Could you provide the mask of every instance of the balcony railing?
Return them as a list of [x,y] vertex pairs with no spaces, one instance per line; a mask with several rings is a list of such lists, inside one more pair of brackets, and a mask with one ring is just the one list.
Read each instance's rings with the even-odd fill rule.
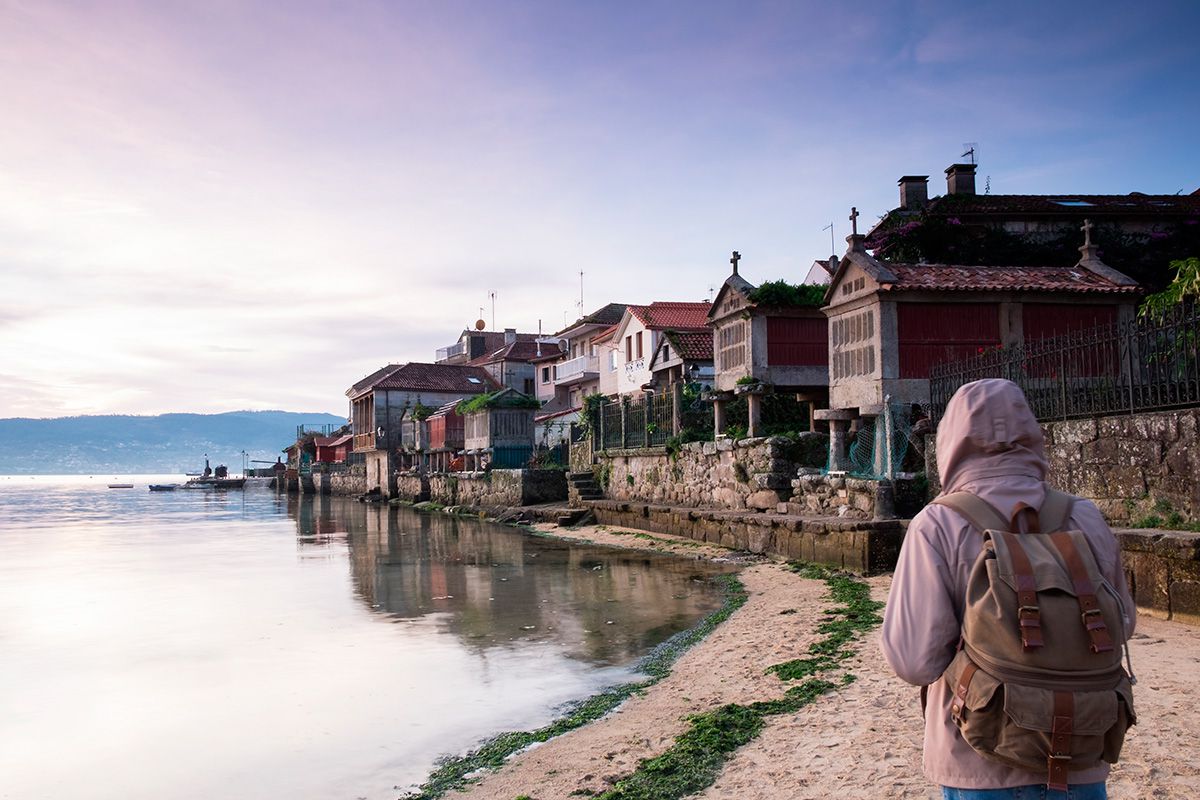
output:
[[555,369],[555,385],[562,385],[599,377],[598,357],[594,355],[584,355],[558,364]]
[[376,446],[376,439],[374,431],[369,433],[355,434],[353,438],[353,447],[354,451],[374,450]]
[[447,347],[439,348],[436,352],[436,361],[441,362],[453,357],[463,355],[467,353],[467,341],[461,341]]

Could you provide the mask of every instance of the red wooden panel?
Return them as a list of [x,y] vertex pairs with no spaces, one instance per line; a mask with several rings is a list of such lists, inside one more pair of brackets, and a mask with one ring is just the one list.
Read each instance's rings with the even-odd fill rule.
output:
[[985,349],[999,346],[999,308],[997,304],[979,303],[897,303],[899,358],[899,373],[901,378],[928,378],[933,365],[974,355]]
[[1111,324],[1117,322],[1117,309],[1116,305],[1044,304],[1025,303],[1022,307],[1024,341],[1028,342],[1102,325]]
[[828,366],[828,321],[824,318],[782,318],[770,317],[767,321],[768,351],[768,366]]

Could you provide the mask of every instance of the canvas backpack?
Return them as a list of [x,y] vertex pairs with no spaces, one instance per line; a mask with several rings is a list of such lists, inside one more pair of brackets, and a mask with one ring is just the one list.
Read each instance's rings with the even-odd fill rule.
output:
[[[1130,676],[1121,665],[1122,650],[1126,647],[1125,611],[1121,597],[1100,572],[1084,532],[1062,529],[1068,522],[1075,497],[1049,489],[1040,511],[1021,505],[1010,520],[976,495],[960,491],[932,501],[955,510],[983,534],[983,547],[968,576],[960,649],[942,677],[951,691],[951,715],[965,741],[984,757],[1034,772],[1045,772],[1049,788],[1066,791],[1069,773],[1117,761],[1127,728],[1135,723]],[[1023,516],[1029,533],[1020,533],[1019,519]]]

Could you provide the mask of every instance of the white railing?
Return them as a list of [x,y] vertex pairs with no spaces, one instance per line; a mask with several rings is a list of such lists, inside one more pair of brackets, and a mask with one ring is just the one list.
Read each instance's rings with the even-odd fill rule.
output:
[[467,351],[466,346],[468,342],[461,341],[447,347],[439,348],[436,352],[436,359],[439,363],[451,357],[465,354]]
[[594,355],[585,355],[557,364],[555,371],[555,383],[562,383],[581,378],[587,373],[598,373],[598,357]]

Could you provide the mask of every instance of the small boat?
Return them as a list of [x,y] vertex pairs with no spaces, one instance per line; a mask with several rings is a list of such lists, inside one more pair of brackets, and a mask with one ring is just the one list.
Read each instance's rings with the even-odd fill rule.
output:
[[134,488],[134,484],[130,483],[115,483],[106,485],[111,489],[130,489]]
[[217,478],[210,477],[206,478],[194,478],[186,482],[182,488],[189,489],[240,489],[244,488],[245,482],[245,478]]
[[178,488],[178,484],[149,484],[149,491],[173,491]]

